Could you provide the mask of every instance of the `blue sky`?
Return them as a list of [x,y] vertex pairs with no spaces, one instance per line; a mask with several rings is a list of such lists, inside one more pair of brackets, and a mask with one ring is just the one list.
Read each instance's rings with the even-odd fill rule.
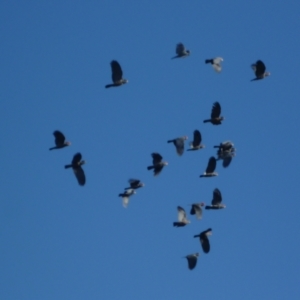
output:
[[[0,175],[1,189],[0,213],[1,237],[0,298],[8,300],[97,299],[238,299],[298,299],[300,295],[299,276],[299,169],[300,159],[297,151],[299,147],[298,120],[299,116],[299,3],[295,1],[252,1],[248,3],[233,1],[141,1],[118,1],[2,1],[0,5],[1,43],[0,47],[1,113],[0,123],[2,171]],[[180,205],[187,210],[192,202],[210,202],[215,187],[221,190],[226,210],[205,211],[201,222],[190,216],[192,223],[182,229],[171,226],[177,218],[176,206]],[[234,142],[237,154],[228,169],[218,164],[216,178],[199,178],[210,156],[215,155],[214,145],[228,139]],[[188,134],[190,143],[194,129],[201,130],[205,149],[178,157],[173,146],[167,140]],[[71,171],[63,168],[79,150],[87,162],[84,166],[87,182],[84,187],[80,187]],[[131,177],[140,179],[147,185],[131,198],[128,208],[124,209],[118,196]],[[118,60],[129,83],[119,88],[104,89],[111,81],[110,61],[114,59]],[[151,152],[159,152],[169,164],[157,178],[145,168],[151,164]],[[203,124],[216,100],[220,102],[225,120],[221,126]],[[264,61],[271,76],[261,81],[249,82],[254,76],[250,67],[258,58]],[[51,152],[47,149],[54,145],[52,131],[60,129],[73,144],[68,148]],[[209,227],[213,229],[210,254],[204,254],[194,236]],[[177,42],[182,42],[191,52],[191,57],[171,61]],[[222,73],[218,74],[203,60],[217,56],[224,57]],[[197,267],[192,271],[188,270],[184,255],[200,252]]]

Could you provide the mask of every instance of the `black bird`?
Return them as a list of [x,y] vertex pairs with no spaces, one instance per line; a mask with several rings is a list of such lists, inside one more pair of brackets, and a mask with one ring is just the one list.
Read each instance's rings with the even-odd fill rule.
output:
[[208,63],[212,64],[212,66],[216,72],[219,72],[217,73],[221,72],[222,68],[221,63],[223,60],[223,58],[221,57],[217,57],[213,59],[206,59],[205,62],[207,65]]
[[207,119],[203,121],[204,123],[209,122],[210,122],[214,125],[220,125],[221,123],[225,118],[221,116],[220,118],[221,111],[221,107],[219,103],[220,102],[215,102],[213,105],[211,113],[211,119]]
[[111,61],[112,77],[113,84],[109,84],[104,87],[106,88],[113,87],[117,87],[122,85],[128,83],[128,80],[121,78],[123,77],[123,73],[120,65],[116,60],[112,60],[114,61]]
[[184,257],[187,258],[188,264],[188,268],[191,270],[195,268],[197,263],[197,258],[199,257],[199,253],[193,253],[195,254],[191,254]]
[[194,235],[194,238],[198,237],[200,238],[200,242],[204,253],[209,253],[210,249],[210,245],[208,237],[209,236],[212,234],[212,229],[210,228],[206,230],[197,235]]
[[186,150],[189,151],[198,150],[206,147],[204,146],[206,145],[201,144],[202,138],[201,134],[199,130],[195,130],[194,133],[193,142],[190,143],[190,149]]
[[70,168],[72,168],[79,184],[79,185],[84,186],[86,181],[85,174],[81,166],[86,163],[85,162],[84,160],[80,160],[82,159],[82,155],[79,153],[78,153],[73,156],[73,158],[72,163],[68,165],[65,165],[65,169]]
[[257,61],[257,62],[251,65],[251,66],[254,71],[256,78],[252,79],[251,81],[259,80],[271,75],[271,73],[270,72],[266,72],[266,68],[264,63],[260,60]]
[[133,189],[126,189],[124,193],[120,193],[119,196],[120,197],[122,197],[122,202],[124,207],[127,208],[127,207],[129,203],[129,199],[132,195],[136,194],[135,190]]
[[162,170],[164,166],[168,165],[168,162],[166,162],[162,161],[163,157],[158,153],[152,153],[151,155],[153,159],[153,165],[146,168],[149,170],[154,169],[154,176],[158,175]]
[[166,141],[168,142],[166,143],[173,143],[175,145],[177,154],[180,156],[183,154],[184,150],[184,143],[186,139],[187,141],[188,137],[186,136],[184,136],[182,137]]
[[130,185],[130,187],[125,188],[125,190],[132,189],[137,189],[145,186],[146,185],[139,180],[137,179],[129,179],[129,181],[128,181]]
[[182,227],[190,223],[190,222],[187,218],[186,213],[184,209],[182,207],[178,206],[177,208],[178,214],[178,222],[173,222],[173,226],[176,227]]
[[204,205],[203,201],[202,203],[196,203],[192,204],[192,209],[191,207],[190,214],[192,215],[196,215],[197,219],[202,219],[202,208],[200,208],[204,206]]
[[172,58],[172,59],[176,58],[180,58],[189,56],[190,55],[190,51],[185,49],[184,45],[182,43],[178,43],[176,47],[176,53],[177,55],[173,57]]
[[220,202],[222,202],[222,196],[220,191],[217,187],[213,192],[213,198],[210,205],[205,206],[205,209],[221,209],[226,208],[226,206]]
[[53,132],[54,138],[55,136],[55,142],[56,146],[49,149],[49,150],[60,149],[70,145],[72,144],[68,141],[65,141],[65,137],[62,132],[61,132],[57,130]]
[[216,167],[216,161],[215,157],[210,157],[206,170],[204,173],[205,174],[200,175],[200,177],[211,177],[218,176],[218,173],[214,171]]

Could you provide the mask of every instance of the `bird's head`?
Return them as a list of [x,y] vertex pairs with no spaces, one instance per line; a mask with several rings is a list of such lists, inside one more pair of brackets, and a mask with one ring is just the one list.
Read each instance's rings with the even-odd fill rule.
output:
[[123,79],[122,83],[125,84],[129,82],[129,80],[125,79]]
[[189,56],[191,53],[191,51],[190,50],[186,50],[186,52]]
[[263,75],[266,77],[270,76],[272,74],[269,72],[267,72]]
[[83,165],[87,163],[85,162],[87,161],[83,160],[81,161],[80,161],[79,165]]
[[183,136],[183,139],[186,140],[188,139],[188,136]]
[[167,166],[168,164],[169,163],[165,161],[164,163],[163,161],[163,165]]
[[205,204],[206,203],[202,202],[200,204],[201,207],[205,206]]
[[71,142],[67,141],[65,143],[66,146],[70,146],[71,144]]

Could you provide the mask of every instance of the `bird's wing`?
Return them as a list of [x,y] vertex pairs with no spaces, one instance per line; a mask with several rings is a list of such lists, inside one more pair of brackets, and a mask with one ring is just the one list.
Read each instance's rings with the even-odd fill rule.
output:
[[194,133],[193,142],[193,146],[196,147],[200,145],[202,139],[201,134],[199,130],[195,130]]
[[185,48],[183,44],[182,43],[178,43],[176,47],[176,54],[181,55],[184,51],[185,53]]
[[64,144],[65,140],[65,137],[62,132],[56,130],[56,131],[53,132],[53,134],[55,138],[55,142],[57,146],[63,144]]
[[73,170],[79,184],[80,185],[82,186],[85,185],[86,180],[84,171],[83,170],[80,165],[79,167],[73,168]]
[[202,209],[200,205],[198,204],[196,204],[195,207],[194,207],[197,218],[198,219],[202,219]]
[[153,166],[154,165],[162,161],[163,157],[158,153],[152,153],[153,162]]
[[214,188],[213,194],[212,205],[218,205],[220,204],[222,200],[222,196],[220,191],[217,187],[215,190]]
[[214,172],[214,171],[216,167],[216,161],[215,157],[210,157],[206,170],[206,173],[210,173]]
[[176,150],[178,155],[182,155],[184,151],[184,139],[182,138],[178,138],[176,139],[174,145],[175,143]]
[[77,164],[81,161],[82,157],[81,153],[76,153],[73,157],[72,164]]
[[178,206],[177,208],[178,212],[178,221],[180,222],[184,222],[182,221],[186,220],[186,213],[184,209],[182,207]]
[[217,57],[213,59],[213,67],[216,72],[220,72],[222,69],[221,63],[223,60],[223,58],[219,57]]
[[222,164],[224,168],[227,168],[230,164],[232,160],[232,156],[228,156],[223,159],[223,163]]
[[221,107],[219,103],[220,102],[215,102],[213,105],[211,115],[212,120],[214,118],[218,118],[220,116],[221,112]]
[[162,165],[158,165],[160,166],[156,166],[154,169],[154,176],[155,176],[159,175],[162,170],[164,166]]
[[190,270],[194,269],[197,263],[197,256],[194,254],[190,254],[192,255],[187,255],[186,257],[188,261],[188,267]]
[[129,197],[128,196],[123,196],[122,199],[123,208],[124,206],[126,209],[129,203]]
[[114,83],[120,81],[122,79],[123,73],[120,65],[117,61],[113,60],[111,63],[112,75],[112,80]]

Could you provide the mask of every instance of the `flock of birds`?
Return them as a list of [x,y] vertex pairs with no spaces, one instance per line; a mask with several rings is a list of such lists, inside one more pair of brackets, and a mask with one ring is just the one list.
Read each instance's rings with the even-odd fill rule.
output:
[[[209,158],[206,170],[200,177],[213,177],[219,175],[215,171],[218,160],[222,160],[223,167],[227,168],[235,155],[236,150],[233,143],[229,141],[225,141],[213,147],[218,149],[216,159],[213,155]],[[197,219],[202,219],[202,207],[205,206],[205,209],[222,209],[226,207],[222,202],[222,196],[220,191],[217,187],[213,192],[213,198],[210,205],[205,205],[204,202],[191,204],[190,214],[195,215]],[[86,163],[82,158],[82,154],[78,152],[73,157],[71,164],[65,165],[65,169],[72,168],[79,185],[84,186],[86,182],[86,177],[82,165]],[[123,73],[120,64],[115,60],[110,62],[112,73],[112,84],[107,84],[104,88],[117,87],[129,82],[123,78]],[[130,197],[135,194],[137,189],[146,186],[138,179],[130,179],[129,184],[119,196],[122,197],[123,206],[126,208],[128,206]],[[147,167],[148,170],[153,170],[155,176],[161,173],[164,167],[168,164],[159,153],[152,153],[152,165]],[[210,118],[203,121],[205,123],[210,123],[214,125],[221,125],[224,118],[221,114],[221,106],[219,102],[215,102],[213,105]],[[251,65],[256,77],[250,81],[260,80],[270,75],[262,61],[258,60],[257,62]],[[55,145],[48,150],[61,149],[71,145],[62,132],[56,130],[53,134],[55,138]],[[193,237],[199,237],[201,246],[204,253],[209,253],[210,247],[209,237],[212,233],[212,228],[208,229]],[[190,148],[186,151],[192,151],[199,150],[205,147],[202,143],[202,137],[199,130],[195,130],[193,134],[193,140],[190,144]],[[188,219],[185,210],[179,206],[177,207],[178,215],[178,221],[172,223],[174,227],[183,227],[190,223]],[[183,155],[185,142],[189,138],[186,136],[173,139],[167,141],[167,143],[173,143],[179,156]],[[214,70],[219,73],[222,69],[222,64],[223,58],[219,57],[204,60],[206,64],[211,64]],[[176,47],[176,55],[171,59],[188,57],[190,55],[190,51],[186,49],[182,43],[178,43]],[[196,266],[199,253],[195,253],[185,256],[188,262],[188,267],[191,271]]]

